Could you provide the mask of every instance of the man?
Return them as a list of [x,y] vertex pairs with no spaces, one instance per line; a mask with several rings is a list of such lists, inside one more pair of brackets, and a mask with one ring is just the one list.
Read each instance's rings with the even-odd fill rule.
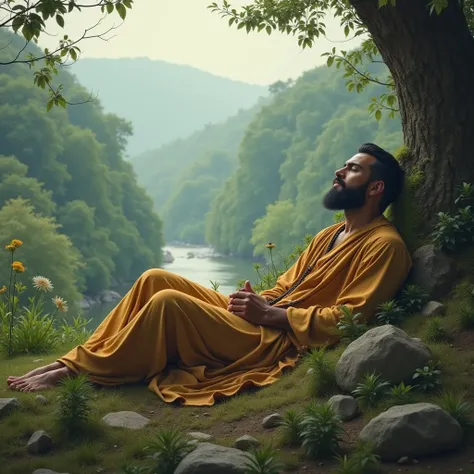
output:
[[300,351],[337,342],[334,330],[340,315],[340,306],[344,305],[368,319],[372,317],[378,305],[394,296],[406,278],[411,266],[410,256],[398,232],[382,215],[387,206],[398,197],[403,183],[403,172],[394,157],[374,144],[366,144],[335,173],[333,185],[323,200],[325,207],[332,210],[344,209],[345,221],[320,231],[294,265],[279,278],[274,288],[256,295],[249,283],[228,297],[174,274],[158,269],[149,270],[140,277],[129,292],[84,345],[80,345],[52,364],[35,370],[21,377],[9,377],[8,383],[13,390],[33,391],[51,387],[68,374],[87,373],[92,382],[109,385],[146,381],[149,387],[166,402],[178,401],[186,405],[212,405],[217,398],[234,395],[246,387],[268,385],[276,381],[284,368],[295,366]]

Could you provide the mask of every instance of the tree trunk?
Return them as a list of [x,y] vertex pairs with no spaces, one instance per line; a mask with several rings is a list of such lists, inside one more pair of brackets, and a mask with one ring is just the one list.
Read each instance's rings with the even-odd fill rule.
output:
[[467,182],[474,183],[474,41],[468,28],[466,20],[457,0],[448,0],[449,5],[440,15],[430,14],[427,0],[397,0],[396,6],[378,7],[378,0],[350,0],[360,18],[367,27],[393,77],[399,101],[405,144],[411,151],[404,165],[408,172],[421,171],[423,178],[421,185],[415,191],[415,198],[425,225],[434,223],[436,212],[453,209],[457,185]]

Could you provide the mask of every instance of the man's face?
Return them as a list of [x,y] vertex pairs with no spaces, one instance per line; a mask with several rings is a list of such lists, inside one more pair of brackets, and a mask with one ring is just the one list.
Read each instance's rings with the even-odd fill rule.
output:
[[373,156],[365,154],[356,154],[344,164],[344,166],[336,171],[332,187],[324,197],[323,203],[326,208],[332,210],[348,210],[361,208],[366,202],[368,188],[370,184],[371,170],[371,166],[376,160]]

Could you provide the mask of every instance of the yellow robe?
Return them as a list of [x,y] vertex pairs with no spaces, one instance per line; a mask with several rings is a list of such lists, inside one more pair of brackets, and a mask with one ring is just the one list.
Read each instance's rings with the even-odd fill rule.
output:
[[166,402],[178,401],[185,405],[204,406],[213,405],[216,399],[231,396],[249,386],[261,387],[274,383],[280,376],[284,367],[294,367],[301,349],[337,342],[332,332],[339,317],[338,305],[345,305],[369,319],[379,304],[393,297],[405,279],[411,266],[410,256],[399,234],[385,218],[380,217],[325,255],[331,239],[342,224],[337,224],[320,232],[293,266],[280,278],[273,289],[261,293],[269,299],[279,296],[295,282],[310,264],[315,267],[298,288],[275,306],[286,307],[293,302],[287,311],[292,334],[280,329],[254,325],[227,311],[228,297],[172,273],[158,269],[149,270],[140,277],[129,292],[104,320],[86,343],[75,348],[58,360],[77,373],[87,373],[93,382],[110,386],[145,381],[151,389]]

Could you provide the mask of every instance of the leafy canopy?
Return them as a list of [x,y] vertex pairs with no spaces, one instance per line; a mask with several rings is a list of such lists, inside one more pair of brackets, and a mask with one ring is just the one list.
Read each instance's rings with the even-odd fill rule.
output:
[[[219,4],[215,2],[207,7],[228,20],[230,26],[234,25],[239,29],[259,32],[265,30],[269,35],[275,31],[297,36],[298,45],[304,48],[311,48],[314,42],[321,36],[326,37],[326,25],[324,21],[327,15],[340,19],[340,25],[347,39],[366,36],[360,47],[349,52],[344,50],[337,52],[335,47],[326,54],[328,67],[335,64],[337,68],[343,68],[347,88],[351,91],[360,92],[371,82],[386,86],[387,90],[378,97],[372,98],[369,107],[370,112],[380,121],[383,109],[392,117],[398,112],[398,103],[393,79],[390,74],[385,78],[376,77],[371,72],[370,64],[381,62],[377,47],[369,35],[367,28],[357,15],[352,1],[348,0],[258,0],[238,10],[226,0]],[[432,0],[427,3],[427,13],[440,14],[448,5],[448,0]],[[462,4],[469,27],[474,26],[474,0],[465,0]],[[396,7],[396,0],[377,0],[380,8]]]
[[[133,0],[95,0],[83,3],[75,0],[0,0],[0,28],[12,30],[23,38],[24,42],[17,50],[14,56],[0,60],[0,67],[17,63],[34,66],[41,60],[42,66],[34,71],[34,83],[40,88],[49,90],[50,96],[47,106],[49,111],[55,104],[66,108],[68,103],[62,93],[62,85],[53,85],[53,77],[58,74],[58,67],[77,60],[81,51],[78,44],[87,39],[94,38],[104,38],[115,26],[103,32],[97,33],[96,29],[106,16],[116,12],[123,21],[126,17],[127,10],[132,7]],[[69,18],[76,12],[81,12],[85,10],[95,10],[101,13],[102,17],[97,23],[86,28],[81,36],[77,38],[71,38],[66,34],[59,40],[58,44],[53,50],[45,49],[39,55],[29,51],[29,46],[31,42],[37,43],[41,36],[52,34],[50,20],[55,21],[60,28],[64,29]]]

